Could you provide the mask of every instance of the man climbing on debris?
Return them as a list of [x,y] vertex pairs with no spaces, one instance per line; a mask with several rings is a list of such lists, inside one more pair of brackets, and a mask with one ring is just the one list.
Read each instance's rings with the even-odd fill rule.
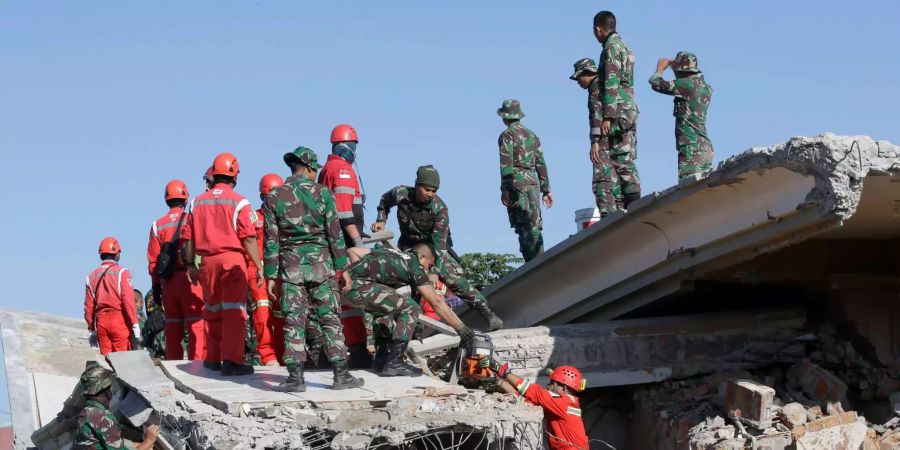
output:
[[183,337],[187,332],[187,359],[192,360],[202,360],[205,354],[205,332],[202,318],[203,304],[203,292],[201,286],[190,282],[187,273],[187,267],[180,257],[183,245],[181,238],[188,215],[185,208],[189,195],[185,182],[179,180],[172,180],[165,185],[164,200],[170,211],[152,223],[147,249],[148,268],[154,287],[153,292],[161,294],[166,319],[165,332],[165,339],[168,344],[166,351],[166,360],[180,360],[184,358]]
[[[682,51],[677,54],[674,60],[659,59],[656,69],[649,82],[653,90],[660,93],[674,96],[674,107],[676,146],[678,154],[678,180],[692,177],[696,175],[705,176],[712,170],[713,148],[706,129],[706,117],[712,94],[712,88],[705,80],[699,69],[696,56],[692,53]],[[662,74],[666,68],[671,68],[676,79],[672,81],[663,80]]]
[[507,99],[497,111],[507,128],[500,135],[498,141],[500,157],[501,187],[501,202],[507,209],[510,226],[514,229],[518,236],[520,251],[526,262],[543,253],[542,220],[540,206],[542,196],[544,205],[549,209],[553,204],[553,199],[550,189],[548,174],[539,138],[529,129],[520,123],[524,115],[519,100]]
[[539,406],[543,409],[549,446],[551,450],[589,450],[589,442],[583,424],[579,400],[575,394],[584,390],[585,382],[581,373],[577,368],[570,366],[561,366],[551,371],[549,384],[546,389],[535,383],[511,373],[508,364],[485,356],[479,363],[479,367],[491,369],[501,381],[501,388],[504,392],[520,396],[530,403]]
[[378,208],[378,219],[372,226],[372,232],[378,232],[383,230],[390,211],[395,205],[398,209],[397,217],[401,235],[398,241],[399,250],[410,250],[416,243],[423,242],[431,246],[437,254],[437,260],[434,269],[443,283],[460,297],[473,309],[479,312],[488,324],[490,331],[501,329],[504,323],[488,306],[485,298],[464,275],[461,263],[452,248],[452,239],[450,235],[448,208],[437,193],[440,183],[439,172],[431,165],[418,167],[415,187],[400,185],[382,195]]
[[[245,330],[246,326],[247,272],[244,254],[248,255],[258,271],[262,271],[262,263],[259,257],[255,230],[251,217],[251,208],[248,200],[233,190],[239,173],[239,163],[234,155],[228,152],[217,155],[213,162],[212,171],[214,187],[194,199],[181,238],[186,241],[185,260],[192,282],[201,284],[205,303],[202,315],[206,326],[206,353],[203,366],[211,370],[220,370],[222,375],[229,376],[253,374],[253,367],[244,363]],[[202,256],[199,274],[193,263],[196,254]]]
[[447,305],[443,296],[435,291],[426,272],[434,265],[435,255],[427,244],[420,242],[414,246],[410,252],[403,252],[387,249],[352,248],[348,250],[351,262],[349,271],[352,282],[344,297],[349,305],[372,314],[374,318],[374,335],[377,348],[374,369],[383,376],[419,376],[423,371],[404,362],[403,358],[421,312],[419,304],[408,294],[402,294],[396,290],[407,286],[422,296],[432,307],[441,319],[456,330],[462,340],[472,340],[474,331],[465,325]]
[[345,289],[349,288],[349,275],[345,270],[348,263],[345,246],[333,198],[327,188],[314,182],[319,166],[316,155],[311,149],[301,146],[282,157],[292,173],[283,186],[275,188],[267,196],[263,206],[265,226],[265,275],[270,296],[275,297],[276,280],[281,279],[281,306],[285,316],[285,343],[284,360],[289,376],[277,389],[289,392],[302,392],[306,389],[303,376],[303,365],[307,358],[305,335],[309,311],[315,310],[324,335],[325,351],[333,367],[334,379],[332,389],[347,389],[361,387],[364,381],[350,375],[346,355],[346,350],[340,325],[337,272]]
[[[333,128],[330,138],[332,150],[318,177],[318,183],[330,188],[334,198],[339,219],[347,248],[364,247],[363,239],[364,215],[364,198],[361,181],[354,169],[358,140],[358,133],[350,124],[339,124]],[[357,310],[342,305],[341,319],[345,341],[350,354],[350,366],[354,368],[370,368],[372,363],[372,357],[367,348],[367,330],[361,313]]]
[[[73,446],[74,450],[118,450],[127,448],[121,432],[119,421],[109,407],[113,395],[112,384],[112,377],[107,370],[96,364],[88,363],[88,367],[79,379],[86,399],[85,406],[77,418],[77,426]],[[147,450],[152,449],[156,441],[160,426],[153,424],[146,427],[144,441],[136,444],[135,448],[139,450]]]
[[130,271],[118,264],[121,254],[120,243],[113,237],[106,237],[100,242],[99,251],[101,265],[90,273],[86,278],[84,309],[84,317],[91,335],[90,342],[94,345],[98,345],[102,356],[112,352],[132,350],[132,338],[140,342],[141,332],[137,318]]
[[[263,365],[268,366],[278,366],[282,359],[284,348],[283,326],[284,320],[277,296],[270,298],[265,285],[262,272],[258,272],[255,265],[247,260],[249,288],[252,303],[252,324],[256,339],[256,350]],[[260,198],[263,203],[271,190],[284,184],[284,180],[278,174],[270,173],[263,176],[259,183]],[[262,206],[257,211],[253,211],[251,219],[255,225],[259,256],[264,254],[264,218]]]
[[588,57],[575,63],[575,72],[570,78],[577,81],[581,87],[588,90],[588,103],[590,126],[590,159],[593,164],[592,186],[601,217],[622,209],[626,209],[629,203],[640,197],[640,181],[635,161],[637,157],[636,127],[639,111],[634,99],[633,84],[634,54],[624,43],[616,30],[616,19],[612,12],[603,11],[595,15],[593,22],[593,31],[596,39],[603,45],[599,69]]

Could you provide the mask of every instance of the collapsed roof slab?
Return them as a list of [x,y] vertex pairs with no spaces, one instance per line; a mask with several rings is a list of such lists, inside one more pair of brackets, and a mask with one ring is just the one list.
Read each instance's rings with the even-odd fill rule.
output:
[[[754,148],[726,160],[706,178],[682,181],[677,187],[647,195],[631,205],[628,212],[618,212],[567,239],[484,290],[492,308],[512,327],[613,319],[682,289],[682,285],[707,273],[819,236],[838,233],[851,224],[855,235],[875,232],[896,234],[900,228],[895,212],[900,198],[900,146],[862,136],[840,136],[828,133],[814,137],[796,137],[775,146]],[[872,220],[853,220],[858,212],[869,211]],[[463,320],[479,323],[476,315],[467,311]],[[866,185],[872,185],[864,199],[862,194]]]

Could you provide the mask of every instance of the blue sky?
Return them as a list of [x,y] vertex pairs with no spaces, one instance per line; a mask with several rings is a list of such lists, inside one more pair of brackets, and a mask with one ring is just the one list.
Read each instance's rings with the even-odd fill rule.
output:
[[851,4],[836,1],[676,2],[386,2],[67,2],[18,1],[0,3],[0,91],[0,191],[10,204],[0,227],[0,272],[5,290],[0,307],[18,307],[77,317],[81,315],[84,277],[97,263],[96,247],[103,235],[117,235],[124,249],[122,263],[133,271],[138,289],[149,289],[145,253],[149,223],[167,210],[162,200],[163,185],[171,178],[185,179],[194,195],[202,190],[201,175],[218,151],[232,151],[243,166],[237,190],[258,204],[256,184],[264,172],[286,173],[280,156],[298,145],[311,146],[325,159],[331,126],[348,121],[360,131],[359,161],[368,197],[367,222],[373,221],[379,195],[394,185],[412,182],[417,165],[433,163],[443,175],[440,193],[449,206],[454,240],[459,251],[517,252],[517,242],[500,204],[496,140],[503,127],[495,112],[504,98],[519,98],[528,117],[523,122],[541,136],[557,205],[543,214],[548,248],[574,232],[574,210],[591,205],[585,92],[568,79],[574,60],[599,56],[600,48],[591,34],[591,17],[604,7],[618,14],[620,34],[636,54],[636,95],[641,110],[637,161],[645,193],[674,185],[676,173],[671,99],[651,91],[647,82],[659,57],[673,57],[678,50],[692,50],[714,91],[708,125],[718,161],[748,148],[828,131],[900,141],[897,82],[900,2],[885,0]]

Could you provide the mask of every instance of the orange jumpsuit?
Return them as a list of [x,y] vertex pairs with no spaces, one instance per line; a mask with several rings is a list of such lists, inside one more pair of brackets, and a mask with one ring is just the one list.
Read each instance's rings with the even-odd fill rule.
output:
[[518,393],[530,403],[543,408],[550,450],[589,450],[589,444],[581,416],[580,404],[578,398],[568,394],[557,394],[550,391],[537,384],[533,384],[524,378],[515,386]]
[[[186,269],[179,257],[174,260],[175,267],[171,279],[157,279],[156,266],[163,244],[169,243],[174,236],[181,214],[185,213],[183,207],[170,208],[168,213],[155,221],[151,226],[147,251],[148,269],[154,284],[159,283],[162,287],[162,303],[164,308],[166,321],[165,330],[166,360],[180,360],[184,357],[182,343],[186,328],[188,335],[187,357],[191,360],[202,360],[205,354],[205,331],[202,316],[203,304],[202,287],[191,283],[187,276]],[[188,221],[187,216],[182,224],[182,229]]]
[[138,323],[137,318],[130,272],[125,268],[119,265],[114,261],[107,260],[102,262],[100,266],[92,271],[86,278],[84,309],[84,317],[88,326],[88,330],[96,332],[101,355],[105,355],[111,352],[126,351],[131,350],[131,330],[133,325]]
[[[265,284],[261,287],[257,287],[257,280],[260,275],[248,256],[247,261],[249,289],[255,306],[252,319],[252,323],[257,337],[257,350],[263,364],[273,361],[282,362],[284,347],[284,317],[281,311],[280,299],[269,299]],[[252,220],[256,230],[259,255],[263,255],[264,234],[263,211],[259,209],[253,213]]]
[[206,325],[206,351],[205,360],[212,363],[226,360],[238,365],[244,363],[244,341],[247,317],[246,304],[248,280],[242,240],[257,236],[251,217],[251,207],[247,199],[238,194],[227,184],[217,183],[214,187],[192,200],[191,214],[182,233],[182,240],[193,240],[196,253],[202,257],[199,276],[205,302],[202,315]]

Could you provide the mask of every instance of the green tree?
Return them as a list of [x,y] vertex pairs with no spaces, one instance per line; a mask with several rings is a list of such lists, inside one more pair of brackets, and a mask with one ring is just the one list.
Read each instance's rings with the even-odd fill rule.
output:
[[525,260],[512,254],[482,253],[468,253],[461,256],[461,262],[467,278],[480,290],[498,280],[513,270]]

